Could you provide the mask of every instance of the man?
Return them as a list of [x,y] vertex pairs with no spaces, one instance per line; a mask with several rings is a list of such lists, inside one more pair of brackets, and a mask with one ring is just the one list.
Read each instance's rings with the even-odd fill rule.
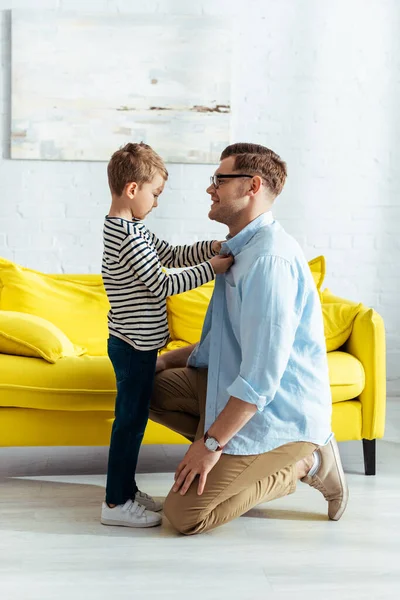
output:
[[331,399],[320,301],[307,263],[298,243],[272,218],[271,207],[283,188],[287,175],[286,164],[272,151],[260,145],[240,143],[226,148],[208,189],[212,202],[209,218],[228,225],[229,235],[220,252],[234,255],[234,264],[225,275],[218,275],[199,344],[168,353],[159,358],[150,418],[180,433],[193,442],[176,471],[174,485],[165,502],[164,512],[177,531],[190,535],[210,530],[243,514],[256,505],[294,492],[298,478],[321,491],[328,502],[328,514],[331,520],[339,520],[347,505],[348,491],[336,443],[331,433]]

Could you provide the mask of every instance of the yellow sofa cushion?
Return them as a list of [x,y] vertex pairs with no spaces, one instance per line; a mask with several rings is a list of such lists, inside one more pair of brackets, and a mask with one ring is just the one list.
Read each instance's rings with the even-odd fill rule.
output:
[[214,280],[199,287],[184,293],[168,297],[167,302],[168,321],[170,334],[172,340],[182,340],[190,344],[197,343],[200,339],[204,320],[206,312],[214,290]]
[[309,266],[318,291],[320,292],[322,284],[324,280],[326,271],[326,264],[324,256],[319,256],[309,261]]
[[46,319],[63,331],[73,344],[86,347],[89,354],[94,355],[103,355],[107,354],[106,341],[108,337],[107,316],[109,305],[105,291],[101,280],[85,281],[74,281],[72,274],[70,280],[30,270],[1,258],[0,263],[0,310],[15,311],[32,314]]
[[342,346],[346,342],[350,335],[352,330],[354,320],[356,316],[360,311],[362,307],[362,304],[353,305],[340,303],[332,303],[322,304],[322,310],[324,326],[324,331],[327,350],[328,352],[336,350]]
[[338,303],[351,305],[355,306],[360,304],[357,302],[352,301],[346,298],[342,298],[333,294],[329,288],[325,288],[321,293],[321,303],[325,304],[334,303]]
[[0,353],[28,357],[42,358],[50,363],[54,363],[61,358],[72,356],[79,356],[86,352],[84,348],[73,344],[61,330],[47,320],[37,316],[13,311],[6,311],[0,310]]
[[25,357],[0,354],[0,406],[10,406],[50,410],[65,410],[80,411],[91,410],[114,411],[116,389],[115,376],[110,360],[107,356],[93,356],[85,355],[78,357],[67,357],[52,364],[42,360],[35,360]]
[[362,363],[352,355],[346,352],[338,351],[334,351],[327,354],[329,374],[330,384],[332,396],[332,402],[335,403],[353,399],[359,397],[365,386],[365,372]]
[[[359,396],[365,387],[365,372],[362,363],[352,355],[346,352],[338,351],[327,352],[328,364],[332,401],[334,403],[350,400]],[[182,340],[173,340],[160,352],[161,354],[175,349],[189,345],[189,343]]]
[[[52,364],[45,361],[23,357],[0,354],[0,406],[10,406],[34,409],[69,411],[113,411],[115,400],[115,376],[108,356],[97,357],[85,355],[80,357],[67,357]],[[328,360],[331,390],[333,403],[345,401],[356,397],[362,392],[365,382],[364,370],[360,362],[351,354],[336,351],[328,353]],[[181,340],[181,346],[187,344]]]
[[190,343],[183,340],[171,340],[168,344],[158,351],[158,355],[161,355],[173,350],[175,350],[183,347],[187,347]]

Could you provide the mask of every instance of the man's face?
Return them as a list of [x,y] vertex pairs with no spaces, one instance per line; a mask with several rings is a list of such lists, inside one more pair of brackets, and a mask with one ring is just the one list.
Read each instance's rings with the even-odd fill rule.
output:
[[[244,178],[218,178],[218,187],[212,184],[205,190],[210,194],[212,202],[208,217],[212,220],[225,224],[230,224],[246,205],[246,192],[250,187],[248,179]],[[214,175],[224,175],[237,174],[234,168],[235,156],[230,156],[221,161],[220,165]]]

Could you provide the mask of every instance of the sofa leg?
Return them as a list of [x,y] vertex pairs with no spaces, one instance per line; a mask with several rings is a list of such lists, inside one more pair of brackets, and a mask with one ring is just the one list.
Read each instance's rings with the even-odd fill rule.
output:
[[364,459],[365,475],[376,475],[376,439],[371,440],[363,439],[363,451]]

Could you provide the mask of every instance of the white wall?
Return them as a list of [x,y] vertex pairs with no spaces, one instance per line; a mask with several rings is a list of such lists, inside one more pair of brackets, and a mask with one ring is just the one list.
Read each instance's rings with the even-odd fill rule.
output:
[[[145,0],[0,0],[1,19],[0,138],[4,152],[0,162],[0,254],[28,266],[47,271],[98,272],[100,267],[102,219],[108,207],[105,163],[10,161],[9,155],[10,95],[10,8],[55,8],[85,11],[156,12],[184,14],[235,14],[233,106],[233,141],[251,141],[265,144],[279,153],[288,162],[289,180],[274,213],[287,230],[298,238],[308,258],[321,254],[327,257],[327,285],[336,293],[371,305],[383,315],[387,328],[389,394],[400,395],[400,312],[398,308],[400,293],[400,204],[398,198],[400,190],[400,3],[396,0],[336,0],[330,3],[319,0],[196,0]],[[173,242],[220,237],[224,228],[207,220],[208,199],[204,191],[213,169],[209,166],[169,165],[170,181],[156,212],[148,224],[160,235]],[[133,40],[121,40],[127,51],[132,51]]]

